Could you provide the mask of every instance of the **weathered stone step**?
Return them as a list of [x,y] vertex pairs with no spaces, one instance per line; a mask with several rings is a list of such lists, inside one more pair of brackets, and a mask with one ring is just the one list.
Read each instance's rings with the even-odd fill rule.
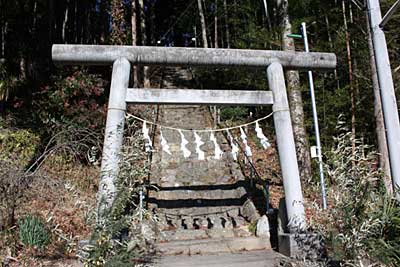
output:
[[229,199],[234,199],[241,198],[247,196],[247,191],[243,188],[236,188],[238,189],[226,190],[221,189],[211,190],[189,190],[191,189],[173,190],[175,189],[170,190],[150,191],[149,193],[149,197],[157,198],[157,200],[170,200],[174,199],[183,200],[190,200],[188,199],[195,200],[193,199],[201,200],[205,200],[210,199],[208,200]]
[[197,240],[193,240],[175,241],[163,243],[158,243],[155,248],[163,255],[185,255],[208,254],[212,254],[230,252],[230,253],[244,251],[262,250],[271,249],[271,246],[269,238],[259,237],[249,236],[251,237],[236,238],[234,237]]
[[[190,207],[182,206],[175,206],[191,200],[177,200],[174,204],[175,208],[167,208],[165,207],[172,204],[166,204],[161,201],[153,205],[158,205],[152,210],[157,214],[159,231],[183,229],[181,230],[218,229],[230,229],[245,226],[259,219],[259,215],[250,199],[246,199],[242,205],[234,206],[199,206],[205,204],[204,200],[197,207],[190,203]],[[163,204],[165,208],[161,208]]]
[[225,228],[209,229],[187,230],[165,231],[161,231],[159,238],[159,242],[162,243],[174,241],[193,240],[200,240],[216,238],[235,238],[249,237],[253,235],[249,230],[247,225],[235,228]]
[[211,215],[219,215],[223,216],[229,214],[231,217],[239,215],[242,205],[231,205],[229,206],[207,206],[187,207],[167,208],[163,208],[159,207],[155,209],[155,213],[157,213],[158,217],[162,219],[164,216],[171,217],[175,217],[177,218],[182,217],[189,216],[194,218],[199,217]]
[[223,253],[212,255],[203,255],[181,256],[165,256],[160,258],[155,261],[155,267],[185,267],[189,266],[196,267],[243,267],[243,266],[250,267],[272,267],[281,266],[279,262],[288,261],[284,256],[272,250],[262,250],[260,251],[254,251],[234,253]]

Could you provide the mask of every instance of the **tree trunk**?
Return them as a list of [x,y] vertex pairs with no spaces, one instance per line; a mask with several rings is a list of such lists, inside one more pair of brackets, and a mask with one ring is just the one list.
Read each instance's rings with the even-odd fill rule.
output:
[[227,2],[228,1],[224,0],[223,5],[224,3],[224,10],[225,26],[226,42],[226,46],[229,50],[230,46],[230,37],[229,26],[228,15]]
[[217,15],[218,9],[218,1],[215,1],[214,19],[214,48],[218,48],[219,47],[218,42],[218,13]]
[[67,0],[66,2],[66,6],[65,10],[63,23],[62,30],[62,41],[65,43],[67,43],[66,38],[66,29],[68,21],[69,15],[69,2],[71,1]]
[[[295,139],[298,161],[299,163],[300,175],[303,181],[310,181],[311,177],[311,160],[305,126],[304,125],[304,115],[302,97],[300,87],[299,71],[287,71],[286,74],[287,81],[289,102],[292,122]],[[287,37],[288,34],[292,33],[292,27],[289,19],[288,8],[288,0],[278,0],[278,7],[280,7],[282,16],[282,25],[283,29],[282,34],[282,45],[284,51],[295,51],[294,39]]]
[[113,44],[118,45],[124,45],[126,40],[126,34],[124,24],[125,23],[124,18],[124,7],[123,0],[112,0],[111,7],[112,21],[112,25],[111,40]]
[[19,78],[21,81],[25,81],[27,77],[26,66],[26,62],[25,55],[21,52],[20,51],[19,68]]
[[[356,129],[355,108],[355,96],[353,80],[353,73],[352,58],[351,53],[350,38],[348,26],[347,22],[346,9],[346,5],[344,0],[342,0],[342,11],[344,24],[345,34],[346,43],[347,57],[348,62],[349,78],[350,95],[351,99],[351,123],[352,153],[353,157],[355,155],[356,145]],[[355,164],[354,160],[352,164]]]
[[[1,47],[0,60],[4,60],[5,54],[5,22],[4,24],[2,20],[1,25]],[[0,64],[2,63],[1,61]]]
[[1,11],[0,14],[0,21],[1,33],[0,31],[1,37],[1,44],[0,63],[1,65],[3,60],[4,62],[5,54],[6,37],[7,27],[8,25],[6,20],[5,9],[5,5],[3,1],[1,0],[0,1],[1,5],[0,6]]
[[266,20],[268,28],[269,31],[272,27],[271,26],[271,21],[269,16],[268,9],[267,1],[265,0],[263,0],[265,10]]
[[204,13],[202,5],[202,1],[201,0],[197,0],[198,4],[199,13],[201,25],[202,30],[202,34],[203,46],[204,48],[208,48],[207,33],[206,29],[206,25]]
[[84,39],[85,44],[93,44],[92,37],[91,32],[92,34],[91,26],[92,17],[91,19],[92,13],[92,11],[91,13],[92,7],[90,2],[88,3],[87,4],[87,15],[85,18],[85,26],[84,30],[85,40]]
[[[214,18],[214,48],[218,48],[219,47],[218,42],[218,2],[217,0],[215,1]],[[219,119],[218,116],[219,112],[219,108],[217,106],[213,106],[214,118],[214,128],[217,128],[218,123]]]
[[[332,52],[333,50],[334,52],[334,47],[331,34],[330,27],[330,23],[327,15],[325,15],[325,20],[327,32],[328,38],[329,46]],[[337,70],[335,68],[334,73],[334,77],[336,81],[337,85],[337,89],[341,88],[340,87],[340,82],[338,78]]]
[[[140,25],[141,39],[142,40],[141,45],[145,46],[146,44],[147,46],[146,24],[146,17],[144,11],[144,4],[143,0],[138,0],[140,16],[139,14]],[[149,68],[148,66],[144,66],[143,69],[143,87],[148,88],[150,87],[149,72]]]
[[379,81],[378,79],[376,65],[375,56],[370,28],[370,23],[368,18],[368,14],[366,14],[366,18],[368,31],[368,43],[370,58],[371,74],[372,80],[372,84],[374,95],[374,113],[376,124],[376,131],[378,147],[379,155],[379,164],[384,173],[384,183],[387,190],[391,195],[393,193],[391,173],[389,156],[387,144],[385,127],[382,109]]
[[52,44],[53,42],[53,36],[54,18],[54,0],[48,0],[48,7],[49,5],[48,11],[49,9],[48,26],[49,31],[48,34],[49,44]]
[[74,29],[75,37],[75,43],[78,43],[79,36],[78,33],[79,21],[78,23],[79,18],[78,9],[78,0],[75,0],[74,13],[75,17],[74,21],[74,25],[75,31]]
[[[132,46],[137,46],[137,19],[136,15],[137,13],[136,4],[136,0],[132,0],[131,5],[131,30]],[[134,87],[138,87],[138,71],[137,66],[132,66],[132,74],[133,85]]]
[[32,33],[35,34],[36,34],[37,26],[37,16],[38,18],[37,13],[37,1],[34,1],[33,10],[33,14],[32,29]]
[[154,0],[151,5],[149,9],[150,14],[149,17],[148,26],[150,29],[149,33],[150,33],[149,39],[150,44],[156,44],[156,35],[155,37],[156,31],[156,17],[155,6],[156,2]]

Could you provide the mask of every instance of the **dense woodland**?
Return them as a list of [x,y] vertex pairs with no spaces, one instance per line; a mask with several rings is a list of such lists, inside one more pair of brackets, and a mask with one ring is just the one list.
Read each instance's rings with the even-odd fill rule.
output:
[[[4,119],[8,115],[23,118],[21,123],[32,123],[38,128],[47,121],[71,120],[76,121],[84,112],[77,112],[75,105],[82,110],[102,108],[108,93],[94,91],[75,93],[65,92],[59,96],[59,88],[66,77],[86,79],[92,73],[103,73],[99,79],[105,82],[109,80],[109,68],[93,69],[60,68],[53,65],[51,59],[51,46],[56,43],[79,44],[101,44],[205,47],[286,50],[295,49],[299,51],[304,49],[301,40],[293,40],[286,37],[288,33],[300,33],[300,23],[304,21],[308,26],[311,51],[334,52],[338,58],[338,66],[336,72],[316,73],[316,94],[324,146],[329,146],[340,114],[355,137],[361,139],[368,144],[376,145],[376,124],[374,112],[374,95],[368,41],[368,31],[365,10],[359,1],[290,1],[259,1],[139,1],[135,4],[130,1],[62,1],[56,3],[52,1],[5,1],[1,2],[1,110]],[[243,77],[239,71],[218,69],[206,71],[199,79],[200,86],[214,88],[221,87],[240,88],[244,86],[252,88],[265,89],[265,71],[257,71],[250,77]],[[307,137],[312,140],[313,134],[307,80],[305,74],[300,72],[300,79],[294,86],[291,103],[294,109],[303,106]],[[398,48],[397,17],[385,27],[396,85],[398,82]],[[383,1],[383,10],[387,9],[393,1]],[[203,16],[199,16],[199,6],[202,12]]]
[[[334,52],[338,57],[338,67],[335,73],[317,73],[316,83],[319,111],[325,144],[329,144],[338,115],[342,113],[356,137],[363,138],[369,144],[375,144],[373,99],[368,42],[368,31],[364,8],[349,1],[293,1],[286,10],[277,6],[277,1],[268,2],[267,10],[261,1],[240,1],[202,2],[206,35],[206,39],[202,34],[202,21],[198,15],[198,1],[141,1],[133,4],[129,1],[75,1],[71,0],[54,3],[50,1],[1,1],[1,7],[2,109],[2,114],[18,113],[33,108],[44,92],[51,93],[55,90],[54,83],[71,73],[65,73],[65,68],[56,68],[51,61],[51,45],[57,43],[80,44],[98,44],[186,46],[203,46],[221,48],[270,49],[279,50],[283,49],[282,31],[300,33],[300,23],[304,21],[308,24],[309,37],[312,51]],[[253,77],[241,77],[238,73],[235,80],[223,78],[229,75],[210,70],[206,86],[232,86],[239,87],[244,84],[259,88],[266,87],[262,80],[265,73],[259,72]],[[385,27],[397,85],[398,80],[397,69],[398,55],[397,18]],[[307,83],[306,77],[302,73],[300,87],[304,100],[304,108],[307,126],[311,126],[310,122]],[[287,14],[290,18],[291,30],[281,28]],[[301,51],[303,47],[301,40],[296,40],[294,44],[296,50]],[[107,69],[103,69],[104,79],[108,80]],[[99,70],[88,69],[88,73],[98,73]],[[391,4],[386,0],[383,4],[383,9]],[[28,112],[28,114],[36,114],[41,112]]]
[[[10,155],[0,159],[6,163],[0,164],[2,175],[16,170],[5,171],[11,160],[24,171],[34,171],[40,166],[46,152],[61,147],[83,165],[91,163],[88,149],[98,156],[100,152],[91,150],[94,146],[101,149],[111,72],[111,67],[91,67],[57,66],[52,63],[51,48],[53,44],[96,44],[226,48],[304,51],[302,40],[289,38],[288,33],[301,34],[300,26],[303,21],[307,23],[311,51],[332,52],[337,55],[338,65],[335,71],[314,73],[315,85],[323,151],[335,151],[339,135],[345,131],[350,141],[343,157],[378,151],[381,155],[369,158],[368,165],[375,171],[380,167],[385,171],[388,167],[385,134],[373,61],[365,3],[361,0],[275,0],[173,0],[169,1],[155,0],[0,0],[0,148]],[[309,146],[315,143],[308,83],[305,72],[290,71],[286,73],[290,104],[302,179],[306,184],[317,184],[318,175],[309,154]],[[266,71],[261,69],[249,72],[232,69],[195,68],[195,84],[196,88],[254,89],[267,90]],[[385,27],[396,91],[400,84],[400,12]],[[250,111],[256,118],[265,115],[269,110],[248,108],[223,108],[221,120],[246,120]],[[153,77],[157,70],[143,66],[134,67],[132,83],[136,86],[154,85]],[[10,211],[5,222],[0,225],[0,230],[15,224],[14,213]],[[30,147],[27,154],[22,153],[11,142]],[[395,1],[381,1],[382,10],[386,11]],[[353,160],[348,166],[357,172],[364,173]],[[23,130],[25,134],[6,136],[9,131]],[[391,181],[386,171],[386,186]],[[399,259],[398,251],[393,257]],[[399,244],[390,244],[398,249]],[[336,184],[331,178],[328,183]]]

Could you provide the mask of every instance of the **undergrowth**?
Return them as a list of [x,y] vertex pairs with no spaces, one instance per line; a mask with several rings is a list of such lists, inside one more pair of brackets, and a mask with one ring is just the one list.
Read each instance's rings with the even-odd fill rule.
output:
[[[141,133],[135,132],[130,134],[125,143],[123,148],[122,157],[119,174],[116,183],[118,193],[108,214],[105,215],[104,225],[96,225],[90,244],[86,249],[88,254],[85,257],[85,266],[134,266],[149,261],[153,252],[152,241],[154,238],[154,219],[151,214],[147,212],[143,205],[139,205],[141,193],[146,192],[148,169],[148,163],[147,156],[143,150],[143,142]],[[137,126],[131,126],[137,128]]]
[[330,182],[328,193],[329,206],[326,211],[318,211],[320,218],[316,219],[312,226],[320,230],[326,238],[328,249],[332,257],[341,262],[343,266],[400,266],[400,207],[398,201],[388,193],[384,185],[382,171],[377,167],[378,155],[371,147],[357,141],[356,151],[352,150],[350,133],[344,132],[335,137],[335,145],[327,154],[326,168]]
[[50,234],[41,218],[36,216],[28,215],[19,221],[19,234],[21,242],[26,246],[36,248],[42,249],[50,243]]

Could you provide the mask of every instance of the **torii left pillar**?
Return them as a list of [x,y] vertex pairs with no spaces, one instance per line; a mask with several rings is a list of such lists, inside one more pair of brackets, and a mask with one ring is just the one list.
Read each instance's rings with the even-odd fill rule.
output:
[[121,150],[123,142],[123,137],[125,120],[126,104],[126,95],[129,81],[131,66],[129,61],[124,58],[119,58],[113,63],[112,77],[106,124],[105,135],[103,150],[99,188],[97,199],[97,220],[98,224],[102,225],[106,216],[105,215],[111,210],[111,206],[116,196],[116,190],[115,181],[119,172],[119,160],[121,156]]

